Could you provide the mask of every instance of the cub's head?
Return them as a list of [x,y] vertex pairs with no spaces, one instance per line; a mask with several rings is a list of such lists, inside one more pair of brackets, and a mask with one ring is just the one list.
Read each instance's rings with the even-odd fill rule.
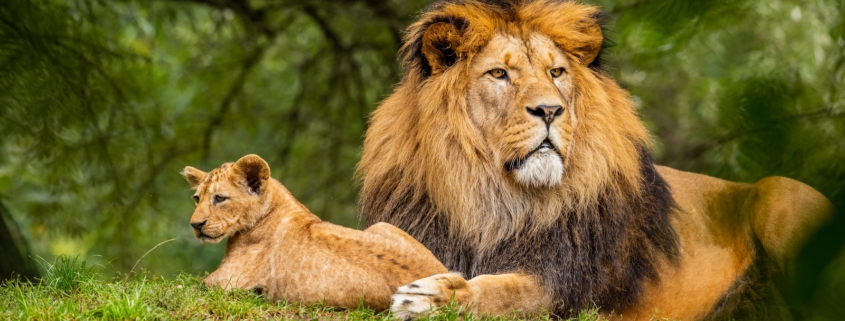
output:
[[208,173],[190,166],[185,167],[182,173],[195,192],[193,198],[196,204],[196,208],[191,218],[190,224],[194,229],[195,235],[204,243],[216,243],[237,232],[249,229],[261,218],[264,203],[270,177],[269,165],[257,155],[246,155],[234,163],[226,163]]

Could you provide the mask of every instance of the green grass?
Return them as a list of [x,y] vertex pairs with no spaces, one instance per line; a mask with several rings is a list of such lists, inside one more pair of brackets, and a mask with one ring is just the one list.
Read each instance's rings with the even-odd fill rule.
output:
[[[253,320],[281,319],[304,320],[392,320],[389,312],[377,312],[363,307],[352,310],[328,307],[321,305],[304,305],[293,303],[273,303],[247,291],[224,291],[220,289],[209,289],[201,285],[202,276],[182,274],[170,279],[142,273],[107,279],[100,273],[104,267],[97,265],[89,266],[87,262],[77,262],[76,258],[58,257],[53,263],[41,260],[46,273],[42,279],[32,282],[14,280],[5,282],[0,288],[0,320],[82,320],[93,319],[126,320],[168,319]],[[442,309],[428,320],[515,320],[519,317],[501,318],[482,318],[465,313],[457,306],[453,305]],[[595,311],[586,311],[574,320],[591,321],[600,319]],[[551,317],[545,316],[535,320],[545,320]]]

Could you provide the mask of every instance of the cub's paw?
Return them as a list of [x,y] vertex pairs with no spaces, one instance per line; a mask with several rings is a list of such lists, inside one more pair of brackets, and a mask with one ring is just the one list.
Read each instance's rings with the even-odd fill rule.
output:
[[455,273],[445,273],[436,275],[418,280],[404,286],[399,287],[396,293],[392,297],[392,301],[391,310],[395,318],[401,320],[411,320],[428,314],[435,311],[439,307],[448,305],[453,298],[460,305],[464,304],[470,295],[470,291],[467,282],[462,275]]

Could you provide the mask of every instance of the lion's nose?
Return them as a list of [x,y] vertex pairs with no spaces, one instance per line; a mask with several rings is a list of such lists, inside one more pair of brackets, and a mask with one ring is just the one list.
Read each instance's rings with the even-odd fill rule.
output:
[[546,123],[547,127],[555,118],[563,113],[563,107],[559,105],[553,106],[540,105],[532,109],[533,108],[528,107],[526,109],[529,114],[542,118],[545,123]]
[[205,225],[207,221],[203,221],[201,222],[193,222],[192,221],[191,226],[197,230],[201,230],[201,228]]

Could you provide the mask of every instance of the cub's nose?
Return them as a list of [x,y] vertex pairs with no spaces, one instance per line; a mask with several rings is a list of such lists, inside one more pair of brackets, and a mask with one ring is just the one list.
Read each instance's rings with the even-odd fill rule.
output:
[[191,225],[194,229],[199,230],[205,225],[207,221],[203,221],[201,222],[192,222]]

